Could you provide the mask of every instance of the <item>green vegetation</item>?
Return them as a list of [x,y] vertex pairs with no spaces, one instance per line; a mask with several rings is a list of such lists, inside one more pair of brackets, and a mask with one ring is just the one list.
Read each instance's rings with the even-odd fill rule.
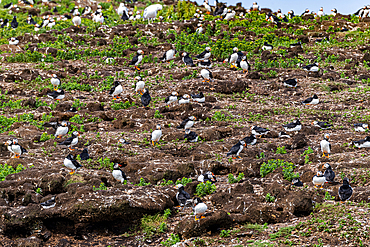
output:
[[171,215],[171,211],[170,209],[166,209],[163,214],[148,215],[144,215],[141,220],[141,227],[142,231],[145,235],[145,239],[150,239],[157,234],[162,233],[164,233],[167,229],[167,220],[170,215]]
[[274,202],[275,201],[275,197],[271,195],[269,194],[271,193],[267,193],[265,199],[266,202]]
[[205,182],[207,183],[201,183],[197,185],[196,190],[196,195],[200,197],[211,194],[217,190],[216,186],[215,185],[208,181]]
[[193,179],[184,177],[180,180],[177,180],[176,182],[176,186],[178,184],[182,184],[185,188],[186,184],[193,182],[192,181],[192,180]]
[[144,178],[140,178],[140,179],[139,183],[134,186],[146,186],[152,184],[149,182],[147,183]]
[[298,178],[299,176],[299,174],[297,173],[293,173],[293,171],[295,167],[293,163],[287,162],[283,160],[277,159],[279,160],[268,160],[268,162],[266,164],[265,162],[261,165],[260,172],[261,177],[265,177],[268,174],[274,171],[276,168],[281,167],[283,168],[283,174],[285,179],[289,181],[292,181],[293,178]]
[[103,182],[102,181],[97,189],[94,185],[93,187],[93,191],[106,190],[107,190],[107,188]]
[[228,177],[228,182],[231,184],[240,182],[244,177],[244,173],[239,173],[238,177],[236,178],[232,175],[234,174],[229,174]]
[[21,172],[21,171],[26,169],[23,165],[19,164],[15,170],[12,166],[5,164],[0,164],[0,181],[4,181],[6,177],[7,176],[11,174],[17,173]]

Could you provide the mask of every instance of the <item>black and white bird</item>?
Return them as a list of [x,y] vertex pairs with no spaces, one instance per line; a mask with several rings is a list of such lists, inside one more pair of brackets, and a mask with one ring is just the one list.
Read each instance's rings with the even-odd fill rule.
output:
[[273,45],[269,44],[266,42],[265,41],[263,47],[262,45],[262,50],[272,50],[273,49]]
[[11,2],[9,3],[4,5],[4,8],[7,9],[11,9],[13,7],[13,3]]
[[142,61],[144,52],[142,50],[138,50],[136,55],[133,58],[129,64],[130,65],[134,65],[137,70],[140,70],[139,66],[138,68],[139,65]]
[[282,125],[285,130],[285,131],[289,132],[296,131],[300,131],[302,127],[302,125],[299,119],[297,119],[290,123]]
[[211,49],[210,47],[206,47],[204,51],[195,57],[199,60],[206,60],[210,58],[211,54]]
[[132,144],[130,142],[123,138],[120,138],[118,143],[121,144],[126,144],[124,145]]
[[57,90],[47,93],[47,95],[48,97],[58,101],[63,99],[65,98],[65,94],[63,89],[57,89]]
[[169,49],[171,50],[167,50],[160,59],[160,61],[165,62],[167,62],[171,60],[175,59],[175,54],[176,56],[177,52],[175,49]]
[[185,133],[184,138],[185,139],[189,142],[197,142],[198,140],[198,136],[195,132],[191,131],[189,130],[191,129],[185,129]]
[[211,71],[207,69],[202,69],[200,73],[200,74],[203,79],[202,83],[203,82],[208,82],[213,81],[213,76]]
[[233,53],[229,56],[230,57],[226,59],[222,62],[224,63],[228,62],[229,63],[231,68],[236,68],[236,63],[238,59],[239,55],[238,54],[238,48],[236,47],[233,48]]
[[176,194],[176,199],[179,205],[179,207],[185,207],[191,205],[192,201],[190,195],[184,190],[184,186],[182,184],[178,184],[175,186],[178,190]]
[[8,19],[4,19],[4,21],[2,22],[0,27],[2,28],[10,26],[9,25],[9,20]]
[[297,81],[294,77],[294,79],[288,79],[284,81],[283,80],[283,85],[287,87],[291,87],[293,88],[297,87]]
[[18,139],[14,138],[11,142],[10,140],[5,143],[8,147],[8,150],[13,154],[12,158],[20,158],[21,155],[27,153],[28,153],[26,149],[21,146],[18,142]]
[[149,91],[148,89],[144,89],[144,92],[141,97],[141,102],[144,108],[148,106],[149,105],[151,100],[151,95],[150,97]]
[[89,15],[92,11],[91,7],[89,6],[85,6],[83,10],[82,11],[82,16],[84,16]]
[[295,15],[294,16],[294,12],[295,11],[291,10],[290,11],[289,10],[287,14],[289,19],[292,19]]
[[88,149],[86,148],[84,148],[80,155],[80,159],[83,160],[88,160],[90,157],[88,151]]
[[138,93],[142,95],[144,93],[145,83],[142,79],[142,77],[141,76],[138,76],[134,78],[138,81],[135,84],[135,93],[138,94]]
[[331,129],[331,128],[333,125],[329,123],[325,122],[315,121],[312,123],[315,127],[317,127],[323,130],[330,129]]
[[67,139],[60,143],[57,144],[59,145],[63,145],[68,147],[69,149],[69,150],[73,151],[72,146],[77,145],[78,141],[78,137],[81,135],[76,131],[74,131],[71,136],[72,137],[67,138]]
[[251,135],[244,138],[243,137],[243,141],[247,144],[245,145],[255,145],[257,143],[257,139],[255,135],[256,134],[251,134]]
[[55,129],[56,131],[54,135],[57,138],[61,138],[62,136],[67,134],[69,130],[69,127],[67,126],[71,125],[66,121],[64,119],[60,124],[57,122],[52,122],[46,123],[42,126],[47,127],[51,127]]
[[71,170],[70,173],[71,175],[75,173],[75,171],[79,168],[83,166],[79,164],[72,154],[68,154],[68,155],[64,160],[64,164],[67,168]]
[[79,11],[78,6],[75,6],[75,7],[71,9],[70,14],[75,15],[73,16],[78,15],[80,14]]
[[329,134],[324,134],[324,139],[320,142],[321,150],[323,153],[323,158],[324,156],[325,158],[327,153],[327,157],[328,159],[331,152],[331,145],[329,141]]
[[79,12],[72,18],[72,22],[74,26],[80,27],[81,23],[81,18]]
[[329,163],[325,163],[322,167],[324,169],[326,169],[324,173],[324,178],[325,176],[326,180],[327,183],[334,182],[335,176],[335,174],[331,167]]
[[315,61],[315,63],[302,67],[302,69],[308,71],[313,72],[317,72],[319,69],[319,63],[316,63]]
[[6,145],[8,150],[11,154],[11,158],[15,158],[15,154],[13,150],[12,149],[13,141],[11,140],[9,140],[5,142],[4,145]]
[[292,182],[291,184],[298,187],[302,187],[303,185],[303,183],[298,179],[300,178],[294,178],[293,177]]
[[125,174],[120,168],[122,165],[117,163],[115,163],[113,167],[112,175],[114,178],[115,179],[119,182],[124,183],[125,180],[127,180],[127,178]]
[[205,218],[203,215],[204,215],[207,209],[207,205],[201,201],[201,199],[197,197],[193,201],[193,210],[195,217],[195,221]]
[[61,82],[59,78],[58,78],[56,74],[52,74],[52,76],[50,80],[50,81],[53,86],[55,91],[56,91],[61,84]]
[[107,56],[106,58],[105,56],[104,63],[112,65],[115,63],[115,58],[110,56]]
[[243,56],[240,62],[239,64],[238,62],[238,67],[242,69],[243,69],[243,73],[244,73],[248,74],[250,67],[250,65],[248,61],[247,62],[247,57],[245,56]]
[[370,147],[370,137],[368,136],[366,137],[364,137],[366,138],[358,141],[353,141],[354,146],[356,146],[358,148],[366,148]]
[[268,130],[268,129],[256,126],[252,126],[250,127],[252,134],[253,134],[257,136],[259,136],[267,134],[270,130]]
[[190,96],[188,94],[184,94],[183,96],[179,98],[178,103],[181,104],[185,104],[190,103]]
[[14,29],[16,29],[18,26],[19,25],[17,21],[17,17],[15,16],[13,16],[13,20],[11,22],[11,27]]
[[198,176],[197,181],[204,183],[206,183],[208,181],[212,183],[218,182],[217,181],[216,176],[211,171],[207,171],[207,172]]
[[321,187],[325,184],[326,180],[326,179],[323,175],[321,171],[318,171],[316,175],[312,178],[312,182],[313,182],[315,188],[317,188],[317,186],[320,186],[321,190],[323,187]]
[[323,10],[323,6],[322,8],[321,6],[317,14],[318,17],[321,17],[325,15]]
[[191,96],[192,100],[197,102],[200,103],[204,103],[205,101],[205,97],[203,93],[201,92],[198,94],[191,94]]
[[48,209],[54,207],[56,204],[56,197],[54,196],[52,196],[51,199],[48,200],[44,202],[40,203],[40,205],[41,205],[43,209]]
[[114,100],[118,99],[120,94],[123,92],[123,88],[119,81],[114,81],[114,86],[110,89],[109,94],[110,95],[113,97],[113,101]]
[[343,185],[339,188],[338,193],[341,203],[344,203],[345,201],[350,199],[353,193],[353,189],[352,188],[349,184],[349,179],[345,177],[343,180]]
[[299,42],[291,44],[290,43],[290,48],[301,47],[302,45],[300,41]]
[[283,131],[280,131],[278,137],[281,138],[291,138],[290,135],[289,135]]
[[171,95],[167,96],[165,100],[165,102],[167,105],[171,105],[169,104],[174,103],[178,101],[178,93],[176,92],[172,92]]
[[206,59],[204,60],[199,60],[197,64],[199,66],[197,67],[207,68],[211,68],[212,66],[212,64],[210,60]]
[[130,19],[130,18],[127,12],[123,12],[122,16],[121,17],[122,20],[125,21]]
[[157,130],[154,130],[151,134],[151,138],[152,144],[154,147],[155,143],[158,143],[162,135],[161,125],[159,124],[157,124],[156,129]]
[[319,100],[317,95],[315,94],[314,93],[313,97],[310,97],[306,99],[303,101],[302,100],[302,104],[307,105],[314,105],[319,103]]
[[183,120],[179,126],[177,126],[177,129],[189,129],[194,125],[196,118],[197,117],[191,116],[187,118],[188,119]]
[[237,159],[235,158],[237,157],[241,159],[240,155],[239,157],[241,151],[242,151],[245,145],[246,148],[246,143],[242,140],[240,141],[231,148],[227,154],[227,157],[231,155],[233,159]]
[[183,52],[181,55],[182,56],[182,60],[185,64],[187,66],[193,67],[195,66],[192,59],[187,52]]
[[76,107],[69,107],[71,108],[66,111],[67,112],[71,112],[76,113],[78,111]]
[[9,40],[9,45],[18,45],[19,44],[19,40],[17,38],[13,37]]
[[128,9],[125,5],[124,3],[120,3],[120,4],[116,11],[118,12],[116,13],[120,16],[125,13],[128,15]]
[[354,124],[354,127],[355,131],[360,132],[364,132],[369,129],[369,128],[368,124],[361,123],[358,123]]

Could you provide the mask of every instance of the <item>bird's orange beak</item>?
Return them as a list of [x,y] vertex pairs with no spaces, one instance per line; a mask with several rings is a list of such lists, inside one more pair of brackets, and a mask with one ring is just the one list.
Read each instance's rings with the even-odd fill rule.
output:
[[117,164],[121,167],[123,166],[121,164]]

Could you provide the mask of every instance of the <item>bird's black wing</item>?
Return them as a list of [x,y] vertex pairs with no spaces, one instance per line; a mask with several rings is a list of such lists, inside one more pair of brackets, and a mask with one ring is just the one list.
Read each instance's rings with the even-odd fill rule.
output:
[[8,8],[13,4],[11,3],[4,5],[4,8]]
[[171,96],[167,96],[165,100],[165,103],[169,102],[169,100]]
[[51,127],[55,129],[55,130],[60,126],[62,126],[57,122],[48,122],[50,123],[45,123],[44,122],[43,127]]
[[313,98],[311,97],[306,99],[301,103],[310,103],[311,102]]
[[126,11],[124,11],[121,18],[123,21],[129,20],[129,18],[126,13]]
[[151,96],[148,94],[144,94],[143,96],[142,94],[141,101],[144,107],[145,106],[149,105],[149,104],[151,100]]
[[208,70],[209,74],[209,76],[212,80],[213,79],[213,75],[211,71]]
[[80,165],[77,161],[73,159],[74,160],[71,160],[73,165],[77,168],[76,169],[80,167],[82,167],[82,165]]
[[57,145],[70,145],[72,143],[73,137],[70,137],[68,138],[62,142]]
[[110,89],[109,93],[111,96],[114,92],[116,87],[114,86]]
[[195,132],[191,131],[189,135],[190,139],[193,140],[197,137],[197,134]]
[[163,56],[160,58],[161,61],[166,60],[166,56],[167,52],[168,51],[164,52]]
[[204,57],[207,52],[208,51],[203,51],[203,52],[196,56],[196,58],[200,59]]
[[297,125],[294,123],[289,123],[284,125],[283,126],[283,127],[292,128],[293,128]]
[[89,157],[88,150],[85,148],[80,155],[81,160],[85,160],[89,159]]
[[176,127],[179,129],[184,128],[186,124],[189,120],[190,119],[186,119],[182,121],[182,123],[178,126]]
[[20,146],[22,154],[23,153],[28,153],[28,151],[24,148],[21,146]]
[[227,156],[234,154],[236,154],[238,151],[240,147],[238,142],[237,144],[236,144],[231,148],[227,154]]
[[135,55],[129,65],[135,65],[138,60],[138,56],[140,55],[136,55],[136,57]]
[[341,200],[344,201],[350,198],[353,192],[353,189],[349,186],[341,186],[339,189],[338,193],[340,197]]
[[[363,8],[360,8],[359,10],[354,13],[354,15],[358,15]],[[8,8],[6,7],[4,6],[4,8]]]

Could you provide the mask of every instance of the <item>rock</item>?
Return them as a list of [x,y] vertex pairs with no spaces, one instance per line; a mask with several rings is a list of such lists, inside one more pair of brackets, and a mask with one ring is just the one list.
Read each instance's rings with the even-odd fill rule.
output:
[[362,59],[362,62],[366,61],[366,62],[370,61],[370,53],[365,53]]
[[4,45],[0,45],[0,50],[4,52],[9,52],[13,53],[22,51],[22,48],[16,45],[2,44]]
[[249,88],[247,83],[243,81],[217,81],[217,85],[215,87],[216,92],[221,93],[229,94],[236,93],[241,93]]
[[304,147],[308,145],[308,141],[304,134],[298,134],[294,136],[293,141],[291,147],[291,149],[299,149]]
[[113,122],[113,127],[116,129],[123,129],[124,127],[133,128],[135,126],[135,122],[129,119],[124,117],[122,117],[118,118],[119,119],[113,121],[112,124]]
[[104,111],[104,108],[101,103],[95,103],[91,102],[89,103],[88,103],[86,107],[90,112],[99,111]]
[[65,180],[64,176],[63,176],[59,174],[51,174],[49,175],[44,175],[41,180],[40,188],[42,189],[44,195],[51,194],[58,194],[64,192],[64,189],[63,184]]

